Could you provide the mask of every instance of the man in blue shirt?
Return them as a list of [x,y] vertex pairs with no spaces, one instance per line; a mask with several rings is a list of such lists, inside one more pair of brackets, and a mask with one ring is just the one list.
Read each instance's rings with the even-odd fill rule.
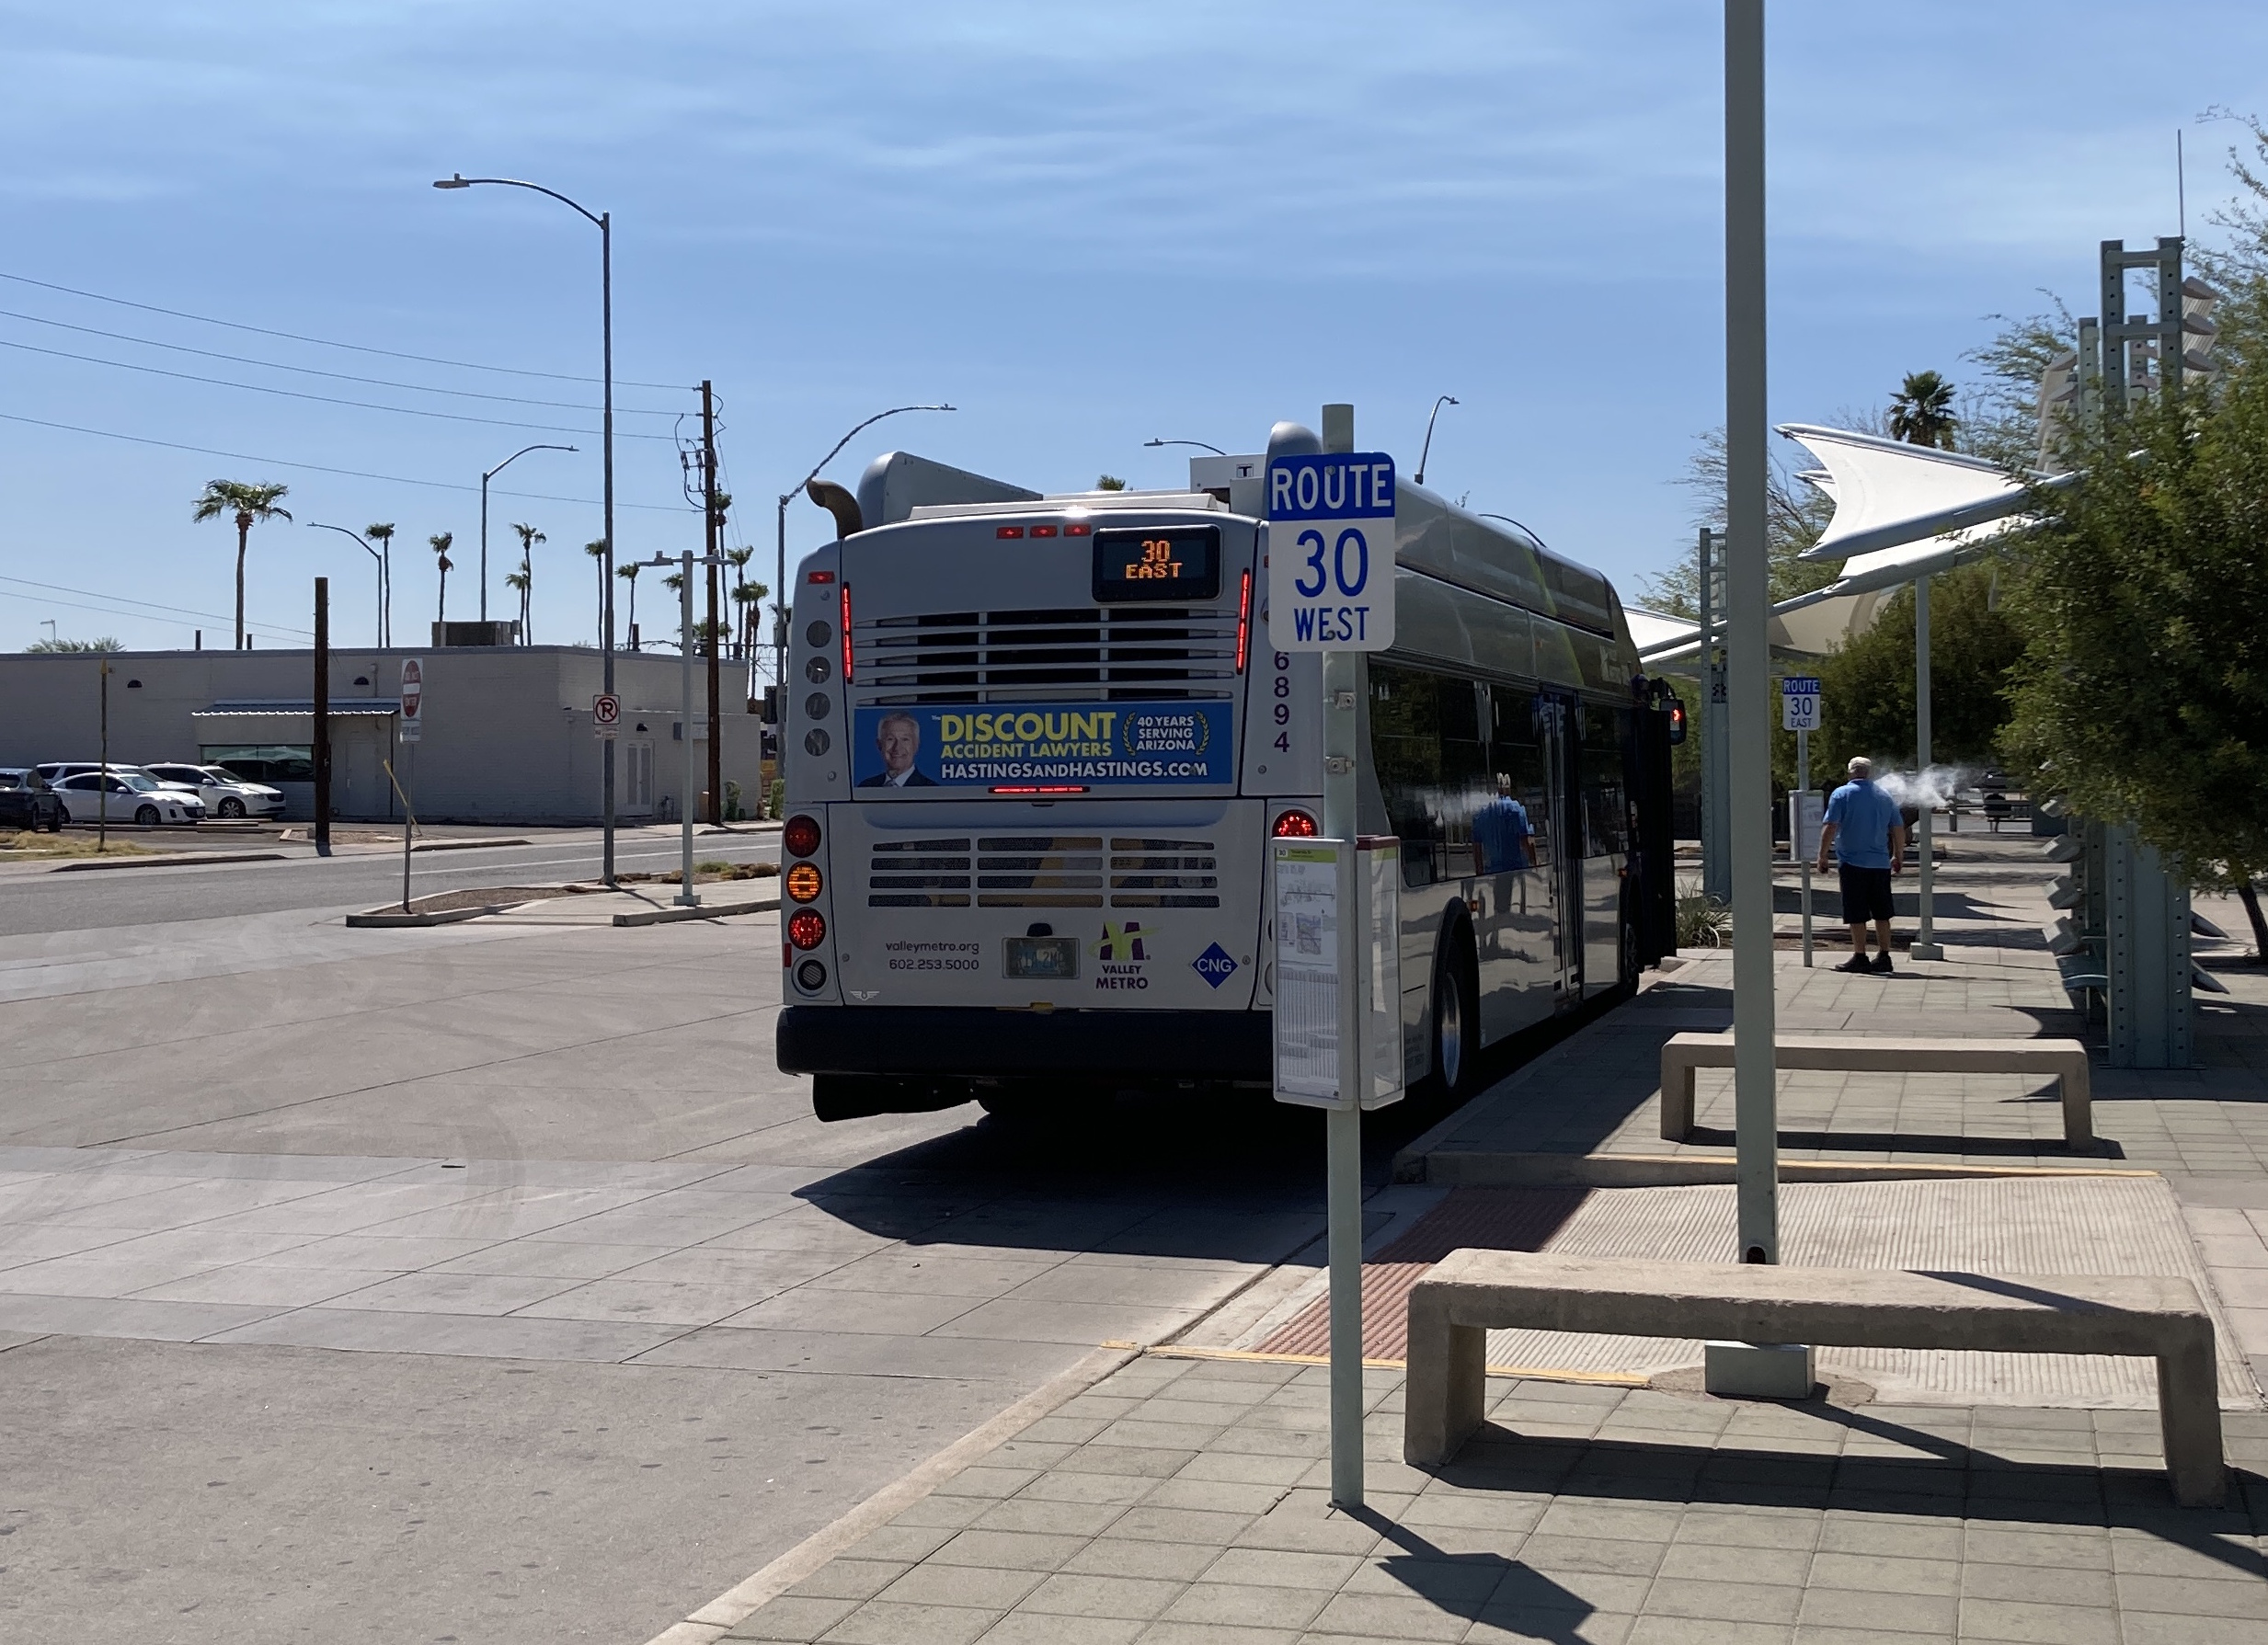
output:
[[[1825,814],[1816,870],[1825,874],[1831,846],[1838,858],[1843,916],[1850,932],[1852,954],[1838,971],[1891,975],[1892,877],[1902,873],[1906,840],[1902,812],[1896,801],[1871,782],[1871,761],[1856,757],[1848,763],[1850,781],[1831,794]],[[1870,965],[1866,954],[1866,927],[1871,920],[1878,936],[1878,952]]]
[[1481,874],[1497,874],[1525,869],[1532,865],[1529,843],[1532,832],[1526,808],[1500,785],[1499,795],[1476,811],[1471,828],[1476,858],[1475,870]]

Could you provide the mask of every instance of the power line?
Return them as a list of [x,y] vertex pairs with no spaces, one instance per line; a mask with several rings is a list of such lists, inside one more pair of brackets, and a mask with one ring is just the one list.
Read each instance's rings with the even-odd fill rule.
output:
[[[97,614],[125,616],[143,621],[170,623],[177,626],[197,626],[178,620],[183,616],[202,618],[218,623],[235,621],[231,615],[200,611],[177,606],[152,607],[148,611],[121,608],[151,604],[95,591],[41,583],[28,579],[0,576],[0,582],[47,590],[81,595],[93,600],[113,602],[103,606],[90,606],[68,600],[17,593],[0,588],[0,598],[12,598],[30,602],[93,611]],[[261,628],[272,632],[311,635],[312,632],[289,625],[261,623]]]
[[[351,470],[261,455],[239,453],[0,412],[0,420],[242,462],[430,488],[477,494],[477,486]],[[491,495],[599,507],[596,499],[492,488]],[[617,507],[682,515],[689,511],[682,505],[657,505],[618,502]]]
[[[0,279],[81,298],[209,325],[307,344],[454,368],[584,383],[601,383],[598,378],[469,362],[326,339],[207,316],[85,291],[0,270]],[[616,379],[618,386],[652,388],[676,392],[690,392],[685,384],[636,382]]]
[[[601,407],[577,402],[557,402],[377,379],[200,348],[58,321],[39,315],[0,309],[0,318],[14,319],[131,344],[277,371],[412,392],[473,398],[484,401],[598,413]],[[680,417],[684,414],[671,410],[616,406],[616,414]]]
[[[438,419],[534,431],[563,432],[589,439],[601,438],[599,430],[479,417],[419,408],[395,406],[267,385],[246,383],[37,346],[10,339],[0,339],[0,347],[164,377],[329,405]],[[653,434],[618,433],[618,439],[671,441],[672,436]]]

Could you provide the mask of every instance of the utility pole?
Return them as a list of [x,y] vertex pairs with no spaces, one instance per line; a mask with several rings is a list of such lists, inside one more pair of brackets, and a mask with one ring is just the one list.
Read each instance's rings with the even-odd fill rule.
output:
[[111,669],[106,657],[99,665],[99,761],[101,780],[97,786],[97,853],[107,851],[107,816],[110,777],[108,758],[108,682]]
[[716,486],[717,462],[712,383],[702,381],[703,431],[703,492],[704,520],[704,558],[706,562],[706,707],[709,723],[707,761],[708,822],[715,826],[724,821],[721,773],[719,578],[723,530]]
[[318,856],[330,856],[332,748],[329,729],[329,650],[327,577],[315,578],[313,688],[314,841]]

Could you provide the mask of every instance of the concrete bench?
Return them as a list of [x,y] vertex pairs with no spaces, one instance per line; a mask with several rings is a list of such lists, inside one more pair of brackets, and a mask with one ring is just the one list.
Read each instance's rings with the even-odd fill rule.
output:
[[[1999,1072],[2055,1076],[2061,1087],[2066,1146],[2072,1150],[2092,1149],[2090,1068],[2086,1047],[2077,1040],[1887,1037],[1855,1034],[1782,1035],[1776,1040],[1775,1061],[1778,1069],[1949,1073]],[[1734,1066],[1734,1040],[1730,1032],[1718,1034],[1679,1033],[1666,1042],[1661,1054],[1660,1133],[1666,1140],[1684,1142],[1694,1126],[1696,1069]]]
[[1504,1329],[1816,1345],[2134,1356],[2156,1359],[2164,1452],[2174,1497],[2183,1506],[2217,1506],[2226,1491],[2212,1320],[2192,1283],[2181,1277],[2013,1276],[1602,1259],[1470,1249],[1455,1251],[1417,1283],[1409,1297],[1404,1456],[1413,1466],[1441,1467],[1484,1420],[1485,1332]]

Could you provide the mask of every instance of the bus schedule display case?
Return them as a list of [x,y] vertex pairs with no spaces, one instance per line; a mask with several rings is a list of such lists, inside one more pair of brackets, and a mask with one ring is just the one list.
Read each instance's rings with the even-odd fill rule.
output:
[[[1207,490],[1040,495],[953,471],[908,500],[888,491],[913,461],[899,453],[870,467],[855,520],[796,567],[782,743],[788,754],[784,866],[809,865],[784,883],[778,1067],[811,1076],[821,1118],[945,1107],[973,1099],[1002,1114],[1074,1103],[1130,1084],[1235,1090],[1264,1101],[1276,1083],[1274,1020],[1285,981],[1272,851],[1323,834],[1323,659],[1266,644],[1269,526]],[[1609,583],[1511,525],[1472,515],[1402,479],[1393,515],[1396,626],[1392,648],[1361,659],[1357,680],[1357,829],[1394,895],[1370,991],[1388,1024],[1373,1040],[1396,1090],[1425,1081],[1454,1097],[1471,1091],[1484,1046],[1633,985],[1670,923],[1667,723]]]

